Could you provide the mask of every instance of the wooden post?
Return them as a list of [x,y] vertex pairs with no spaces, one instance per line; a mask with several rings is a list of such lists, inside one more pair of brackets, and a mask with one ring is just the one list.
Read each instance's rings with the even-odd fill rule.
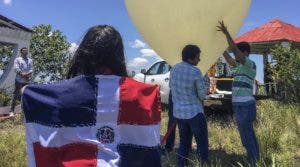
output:
[[268,54],[267,53],[263,53],[263,60],[264,68],[265,68],[268,61]]
[[268,93],[267,88],[268,88],[270,87],[265,84],[267,84],[266,81],[266,70],[265,70],[267,66],[268,59],[268,55],[266,51],[264,54],[263,52],[263,72],[264,70],[263,74],[264,72],[263,78],[264,76],[264,85],[266,92],[267,96],[268,95],[267,91]]

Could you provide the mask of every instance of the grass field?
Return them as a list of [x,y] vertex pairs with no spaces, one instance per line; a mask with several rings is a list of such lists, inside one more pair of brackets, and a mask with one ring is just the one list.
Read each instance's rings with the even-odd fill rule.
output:
[[[261,160],[258,165],[262,167],[277,166],[283,167],[296,166],[300,166],[300,106],[292,105],[284,105],[274,101],[266,100],[258,102],[258,111],[257,120],[255,124],[256,131],[259,141],[261,153]],[[248,166],[246,159],[245,152],[241,144],[240,139],[233,120],[230,115],[208,116],[210,158],[213,166],[219,167],[228,166],[235,166],[239,167],[244,166]],[[19,114],[16,118],[4,121],[0,123],[0,167],[23,167],[27,166],[25,143],[25,136],[22,118]],[[176,153],[173,152],[169,155],[163,157],[163,167],[175,166],[176,158]],[[165,134],[167,122],[167,113],[163,111],[162,115],[161,130],[161,134]],[[195,156],[195,149],[189,158],[190,166],[198,166]],[[176,141],[178,144],[178,135]]]

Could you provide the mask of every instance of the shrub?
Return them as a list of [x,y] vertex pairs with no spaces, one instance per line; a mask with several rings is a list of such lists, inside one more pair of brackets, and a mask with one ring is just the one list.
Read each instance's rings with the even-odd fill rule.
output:
[[9,95],[6,94],[4,90],[0,90],[0,106],[5,106],[9,105],[10,99]]
[[300,50],[296,49],[288,48],[286,48],[282,46],[277,46],[271,50],[271,53],[276,63],[272,66],[271,70],[273,74],[272,75],[272,76],[274,80],[277,84],[277,92],[280,97],[284,100],[288,102],[300,102]]

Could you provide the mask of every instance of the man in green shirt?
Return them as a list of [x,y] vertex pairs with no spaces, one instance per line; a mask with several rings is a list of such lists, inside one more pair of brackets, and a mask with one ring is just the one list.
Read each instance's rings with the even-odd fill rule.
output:
[[248,158],[251,164],[255,166],[256,163],[259,158],[259,148],[256,136],[254,130],[253,126],[253,122],[256,118],[256,108],[255,99],[253,96],[253,86],[256,74],[256,66],[254,62],[249,59],[250,49],[250,45],[246,42],[241,42],[236,45],[226,27],[223,22],[219,22],[218,31],[221,31],[226,37],[230,49],[233,53],[236,59],[233,59],[226,50],[223,55],[228,64],[234,67],[234,78],[232,88],[232,98],[233,110],[235,114],[238,128],[243,146],[246,148],[247,152]]

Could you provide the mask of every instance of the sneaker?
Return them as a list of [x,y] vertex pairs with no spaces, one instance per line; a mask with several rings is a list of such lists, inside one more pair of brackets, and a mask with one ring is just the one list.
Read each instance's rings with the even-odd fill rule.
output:
[[9,117],[14,117],[16,115],[12,112],[10,112],[9,115]]

